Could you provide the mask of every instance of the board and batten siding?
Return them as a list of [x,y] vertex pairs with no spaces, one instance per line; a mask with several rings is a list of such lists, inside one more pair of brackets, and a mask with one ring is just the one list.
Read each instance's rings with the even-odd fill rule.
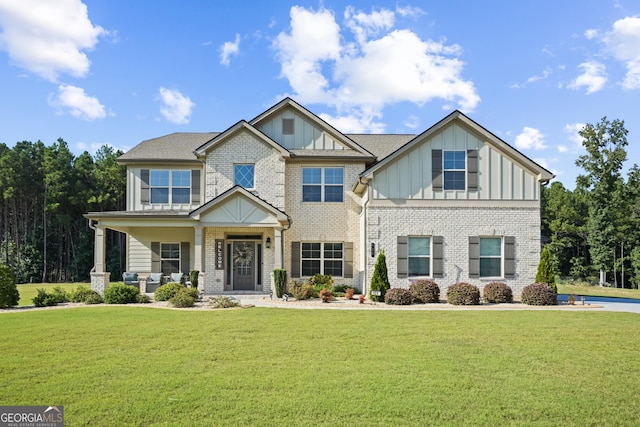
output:
[[[373,198],[381,200],[394,199],[431,200],[436,199],[453,200],[537,200],[539,196],[539,184],[535,175],[510,159],[503,153],[493,146],[480,140],[478,136],[457,124],[452,124],[433,136],[419,143],[412,149],[375,172],[372,184]],[[435,191],[432,187],[432,150],[478,150],[478,191],[456,190]]]
[[[288,110],[276,115],[269,120],[259,125],[258,129],[287,149],[292,150],[314,149],[315,150],[343,150],[345,147],[320,128],[292,110]],[[294,134],[282,134],[282,119],[293,119],[294,123]]]

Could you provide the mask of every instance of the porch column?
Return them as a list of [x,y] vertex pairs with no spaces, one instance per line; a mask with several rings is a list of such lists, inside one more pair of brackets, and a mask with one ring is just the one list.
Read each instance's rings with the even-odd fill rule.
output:
[[202,242],[203,228],[202,226],[195,226],[195,236],[194,259],[194,268],[192,269],[202,272],[202,250],[203,246]]
[[282,232],[282,228],[277,226],[274,230],[274,268],[283,269],[283,251]]
[[104,234],[104,226],[95,225],[94,256],[94,264],[96,273],[101,273],[105,272],[105,264],[106,242]]

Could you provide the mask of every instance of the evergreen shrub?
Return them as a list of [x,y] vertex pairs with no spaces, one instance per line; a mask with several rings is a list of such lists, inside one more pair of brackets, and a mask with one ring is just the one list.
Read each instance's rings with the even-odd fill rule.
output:
[[463,282],[459,282],[449,287],[447,291],[447,303],[454,305],[480,305],[480,290],[474,285]]
[[121,282],[117,282],[112,284],[105,290],[104,295],[104,302],[108,304],[122,304],[137,303],[137,295],[139,295],[139,289],[134,286],[126,285]]
[[537,282],[529,285],[524,288],[521,295],[521,302],[524,304],[537,306],[552,305],[557,305],[557,295],[555,290],[546,283],[541,283]]
[[20,297],[19,292],[16,285],[15,280],[8,266],[4,265],[0,265],[0,308],[6,308],[18,305]]
[[412,294],[410,290],[405,288],[390,288],[385,294],[385,303],[391,305],[411,305],[413,300]]
[[511,288],[503,282],[491,282],[486,285],[483,290],[483,298],[485,302],[492,303],[513,303],[513,294]]
[[154,299],[157,301],[168,301],[180,291],[185,287],[179,283],[174,282],[170,282],[157,288],[154,294]]
[[440,291],[439,287],[436,282],[427,279],[415,280],[417,281],[412,282],[409,288],[414,303],[439,303],[440,299]]

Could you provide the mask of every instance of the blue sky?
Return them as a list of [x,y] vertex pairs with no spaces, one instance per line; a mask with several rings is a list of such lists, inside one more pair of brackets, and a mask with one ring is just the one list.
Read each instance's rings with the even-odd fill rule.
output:
[[12,146],[19,140],[42,141],[48,145],[62,137],[76,154],[108,144],[125,151],[143,140],[175,132],[222,131],[241,119],[250,119],[288,95],[346,133],[420,133],[456,108],[556,174],[566,187],[573,188],[580,169],[573,164],[582,151],[576,131],[586,123],[596,124],[603,117],[625,120],[629,142],[627,167],[640,162],[640,121],[640,3],[635,0],[447,1],[245,1],[241,2],[94,0],[0,0],[0,141]]

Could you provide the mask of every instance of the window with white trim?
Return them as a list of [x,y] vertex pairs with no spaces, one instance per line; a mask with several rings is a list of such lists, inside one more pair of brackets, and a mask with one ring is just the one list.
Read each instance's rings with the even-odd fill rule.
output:
[[465,190],[466,186],[466,158],[467,154],[466,151],[443,151],[443,190]]
[[316,168],[303,168],[303,202],[343,202],[344,198],[344,168],[333,168],[329,167],[323,168],[318,167]]
[[186,204],[190,203],[191,189],[191,170],[149,170],[149,177],[150,203],[155,204]]
[[312,276],[315,274],[326,274],[335,277],[342,277],[344,269],[343,252],[343,243],[301,242],[301,250],[302,276]]
[[242,187],[246,189],[255,189],[255,164],[234,164],[234,184]]
[[431,272],[431,237],[408,237],[408,276],[429,276]]
[[502,237],[490,237],[485,238],[480,236],[479,241],[479,255],[480,277],[502,277]]
[[180,243],[171,242],[173,243],[160,243],[160,254],[161,270],[163,274],[168,275],[172,273],[176,273],[180,272]]

